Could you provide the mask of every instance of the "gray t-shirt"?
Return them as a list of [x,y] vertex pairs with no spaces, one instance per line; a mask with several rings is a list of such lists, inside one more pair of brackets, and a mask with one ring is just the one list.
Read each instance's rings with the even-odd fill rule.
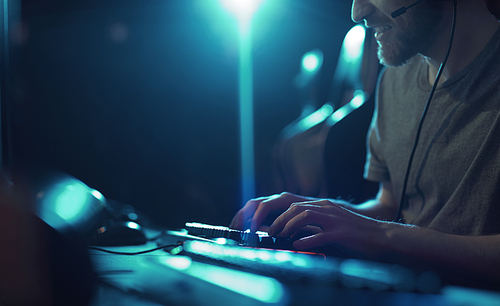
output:
[[[466,235],[480,235],[500,233],[500,31],[498,31],[479,56],[460,72],[449,79],[437,89],[424,122],[419,142],[411,169],[402,214],[407,223],[430,228],[447,233]],[[392,181],[396,198],[400,199],[409,156],[415,140],[416,130],[431,88],[428,79],[428,67],[421,56],[416,56],[405,66],[386,69],[381,75],[377,92],[377,102],[371,128],[368,134],[368,151],[365,178],[374,181]]]

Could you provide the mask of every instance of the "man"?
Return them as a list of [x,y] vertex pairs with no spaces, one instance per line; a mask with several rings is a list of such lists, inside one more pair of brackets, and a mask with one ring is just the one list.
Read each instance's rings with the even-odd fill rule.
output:
[[500,283],[500,182],[500,23],[494,18],[484,2],[479,0],[458,0],[455,34],[450,54],[424,120],[402,203],[401,221],[393,222],[400,205],[408,161],[422,113],[440,66],[447,52],[453,16],[453,1],[425,1],[414,6],[401,16],[392,18],[391,13],[402,7],[412,5],[412,0],[353,0],[352,19],[374,29],[380,61],[388,67],[381,75],[377,92],[377,105],[368,139],[369,149],[365,174],[366,179],[380,182],[380,189],[375,199],[357,206],[340,200],[306,198],[288,193],[251,200],[235,216],[229,227],[259,229],[264,219],[273,211],[283,212],[268,229],[270,235],[294,239],[294,247],[298,249],[313,249],[327,245],[333,245],[345,252],[362,258],[389,261],[413,267],[438,271],[449,280],[462,283],[466,280],[495,287]]

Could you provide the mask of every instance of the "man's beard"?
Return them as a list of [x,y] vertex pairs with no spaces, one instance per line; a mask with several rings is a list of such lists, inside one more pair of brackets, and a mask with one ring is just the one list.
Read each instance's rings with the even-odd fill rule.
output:
[[422,4],[410,10],[404,15],[396,18],[402,18],[402,23],[398,27],[393,29],[394,31],[392,39],[382,43],[378,42],[378,57],[381,64],[388,66],[400,66],[405,64],[414,56],[418,53],[426,52],[436,39],[436,31],[435,27],[443,17],[440,8],[425,6]]

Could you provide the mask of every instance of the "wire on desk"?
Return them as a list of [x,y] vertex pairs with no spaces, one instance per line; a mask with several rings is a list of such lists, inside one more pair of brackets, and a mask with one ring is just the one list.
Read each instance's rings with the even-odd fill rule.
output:
[[108,250],[103,248],[92,246],[87,246],[88,249],[90,249],[104,252],[112,254],[123,255],[138,255],[152,252],[158,250],[168,248],[174,248],[179,246],[179,244],[173,244],[169,245],[165,245],[161,246],[155,248],[137,252],[125,252]]

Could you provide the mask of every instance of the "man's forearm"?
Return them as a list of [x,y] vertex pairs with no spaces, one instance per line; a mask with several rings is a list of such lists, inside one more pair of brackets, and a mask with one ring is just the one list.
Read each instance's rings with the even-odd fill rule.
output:
[[387,238],[383,241],[385,251],[381,254],[380,259],[398,263],[412,268],[437,271],[449,281],[461,283],[468,282],[472,284],[483,283],[500,288],[500,242],[500,235],[482,236],[471,236],[451,235],[420,227],[393,223],[387,223]]
[[341,206],[350,210],[354,212],[374,219],[388,221],[392,221],[396,214],[396,210],[392,207],[382,204],[378,199],[374,199],[360,204],[353,204],[346,202],[339,203]]
[[[372,246],[380,251],[375,259],[393,262],[419,270],[428,270],[437,272],[448,281],[458,284],[469,285],[477,285],[500,288],[500,239],[500,235],[480,236],[469,236],[445,234],[434,230],[421,227],[390,222],[382,222],[378,225],[384,228],[378,238],[373,237]],[[395,209],[383,204],[376,199],[358,205],[347,203],[341,203],[340,205],[356,213],[380,220],[393,220],[395,213]]]

